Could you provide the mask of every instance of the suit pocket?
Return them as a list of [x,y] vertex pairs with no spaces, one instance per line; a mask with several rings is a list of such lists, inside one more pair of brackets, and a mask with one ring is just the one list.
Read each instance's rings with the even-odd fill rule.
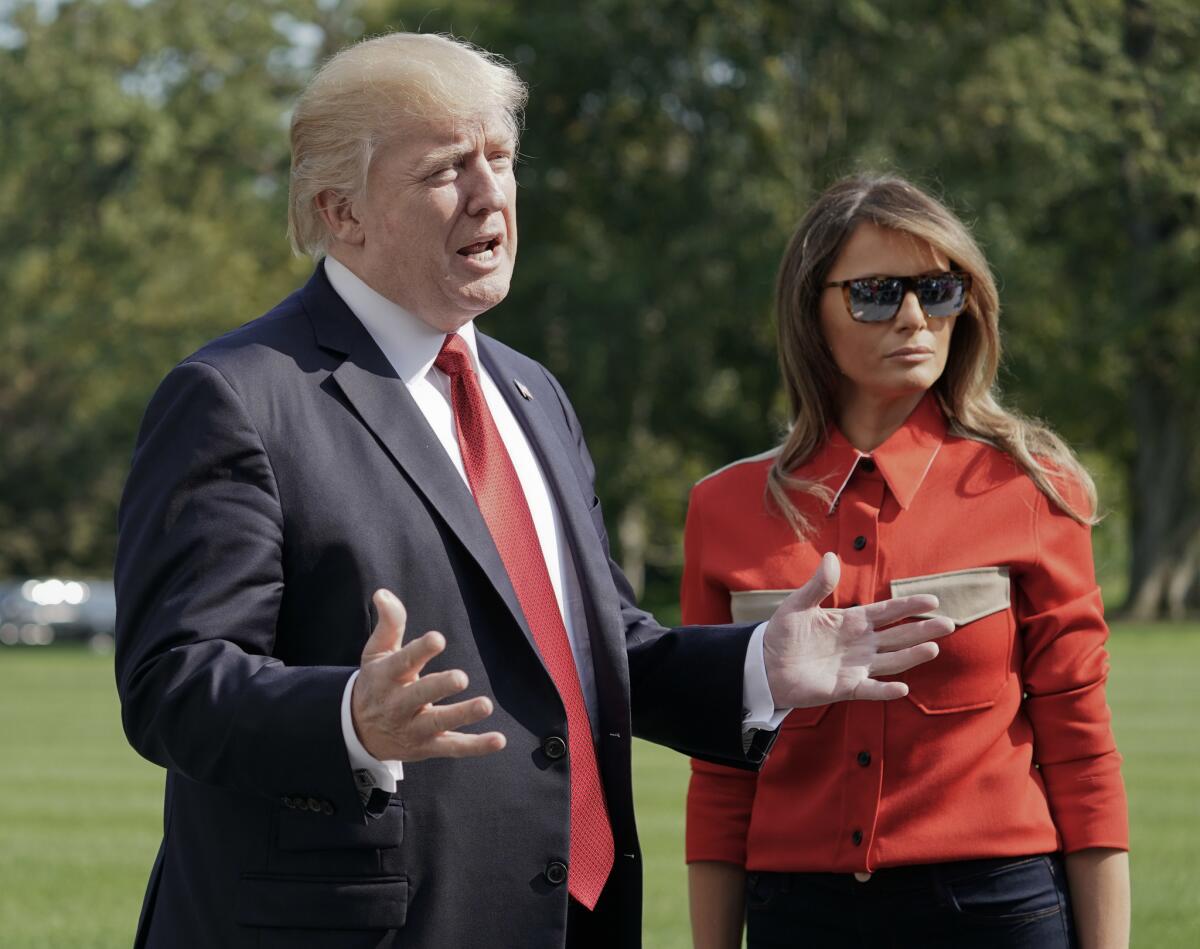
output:
[[939,608],[926,616],[944,616],[954,621],[956,630],[938,641],[940,651],[937,658],[914,668],[899,677],[910,686],[909,701],[928,714],[943,714],[990,707],[1009,677],[1014,630],[1009,569],[1004,566],[992,566],[893,580],[890,586],[894,598],[925,592],[939,597]]
[[400,846],[404,831],[404,809],[401,800],[393,799],[378,818],[370,818],[363,824],[344,822],[324,815],[298,811],[279,811],[278,816],[277,848],[282,851],[389,849]]
[[269,874],[244,874],[238,884],[235,906],[235,919],[240,925],[267,929],[360,931],[396,929],[405,926],[409,881],[403,876],[344,878],[273,875]]

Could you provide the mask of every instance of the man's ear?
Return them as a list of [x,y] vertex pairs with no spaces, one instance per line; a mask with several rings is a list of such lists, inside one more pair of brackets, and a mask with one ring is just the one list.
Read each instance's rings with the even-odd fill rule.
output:
[[332,238],[338,242],[354,245],[361,245],[365,239],[364,229],[356,214],[355,204],[352,198],[341,192],[330,189],[326,189],[315,196],[314,203]]

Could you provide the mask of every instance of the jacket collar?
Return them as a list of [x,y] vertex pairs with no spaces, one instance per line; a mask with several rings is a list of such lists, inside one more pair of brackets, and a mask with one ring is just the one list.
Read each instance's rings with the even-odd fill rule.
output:
[[871,458],[902,510],[909,508],[945,439],[947,432],[946,419],[936,397],[928,392],[903,424],[883,443],[870,453],[861,452],[853,446],[836,426],[832,427],[824,445],[809,463],[803,466],[802,477],[823,480],[836,490],[826,513],[833,513],[846,486],[864,458]]

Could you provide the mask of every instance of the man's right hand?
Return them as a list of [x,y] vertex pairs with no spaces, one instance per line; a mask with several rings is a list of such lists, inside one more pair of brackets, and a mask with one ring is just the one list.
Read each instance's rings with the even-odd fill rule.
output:
[[445,649],[445,637],[433,630],[407,644],[402,644],[407,614],[397,596],[381,588],[373,596],[379,619],[361,655],[360,671],[352,690],[351,715],[355,731],[364,748],[376,759],[409,762],[436,757],[468,757],[493,753],[505,747],[506,739],[502,733],[467,734],[455,730],[490,716],[494,705],[485,696],[443,706],[433,704],[467,689],[468,677],[461,669],[420,675],[426,664]]

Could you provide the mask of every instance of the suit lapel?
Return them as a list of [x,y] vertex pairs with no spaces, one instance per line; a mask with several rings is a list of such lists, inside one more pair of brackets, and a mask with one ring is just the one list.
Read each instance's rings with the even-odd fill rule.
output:
[[330,286],[321,267],[304,289],[305,305],[320,346],[346,356],[332,372],[333,381],[386,452],[479,565],[498,592],[531,645],[535,643],[503,563],[471,493],[407,389],[367,331]]

